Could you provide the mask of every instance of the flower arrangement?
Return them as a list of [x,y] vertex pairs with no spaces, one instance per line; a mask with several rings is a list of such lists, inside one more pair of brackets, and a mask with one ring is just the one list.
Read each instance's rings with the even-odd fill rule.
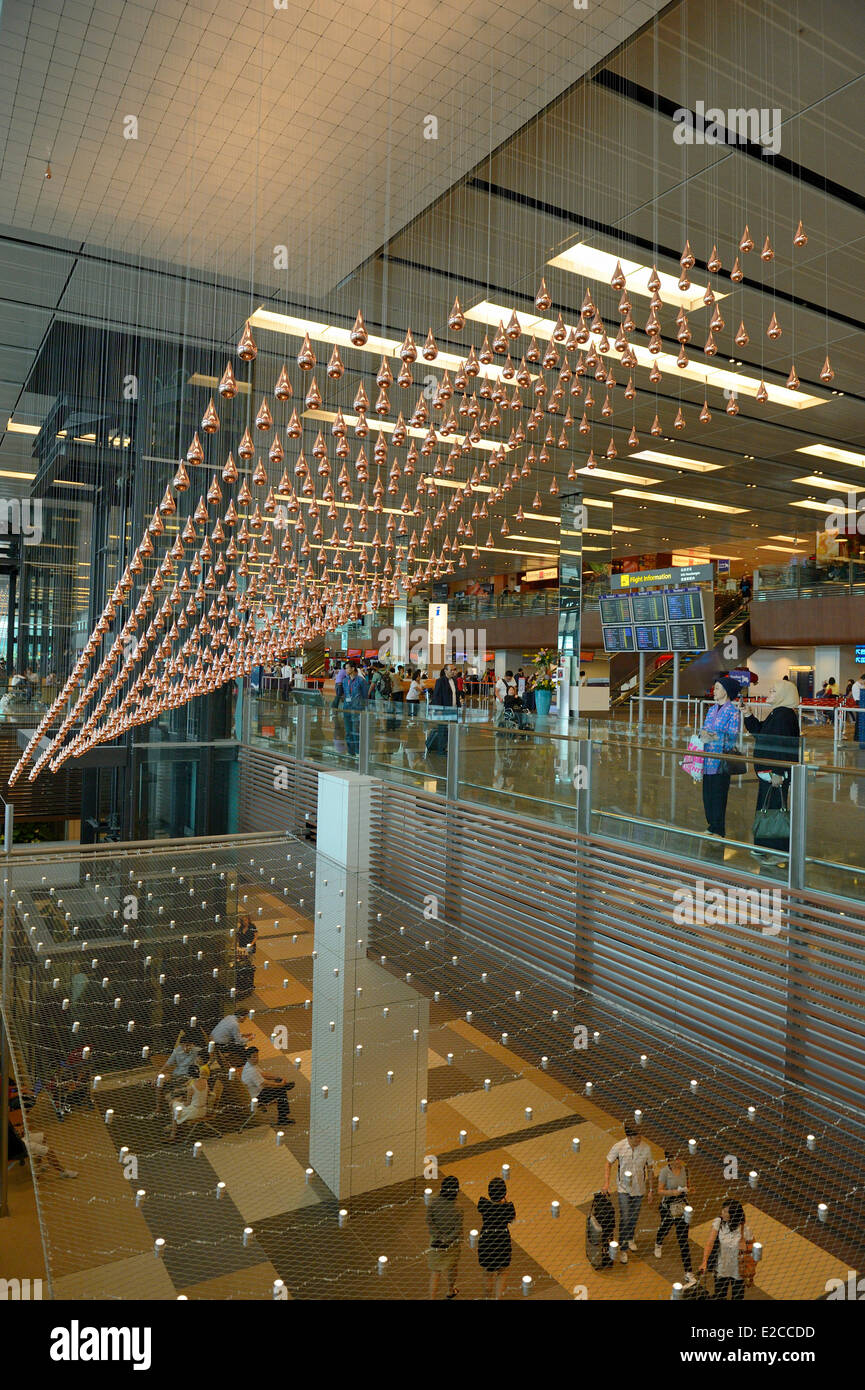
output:
[[534,690],[553,690],[555,683],[550,673],[550,667],[555,659],[554,653],[549,649],[541,649],[535,656],[532,663],[535,669]]

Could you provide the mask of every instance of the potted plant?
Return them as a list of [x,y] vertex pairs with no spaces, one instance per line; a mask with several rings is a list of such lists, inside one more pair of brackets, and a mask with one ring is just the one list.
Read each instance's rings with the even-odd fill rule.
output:
[[544,716],[549,714],[554,686],[554,681],[550,671],[554,658],[553,653],[548,649],[541,649],[533,659],[535,674],[533,686],[535,701],[536,714]]

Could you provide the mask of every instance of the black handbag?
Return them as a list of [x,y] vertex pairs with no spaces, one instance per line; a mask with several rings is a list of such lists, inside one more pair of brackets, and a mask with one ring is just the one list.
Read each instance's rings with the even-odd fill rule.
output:
[[[790,817],[786,799],[786,789],[784,785],[778,788],[771,786],[763,806],[755,814],[752,830],[755,844],[761,841],[777,840],[788,841],[790,836]],[[772,808],[769,804],[773,790],[779,793],[779,806]]]
[[723,758],[726,774],[732,777],[745,775],[748,770],[748,764],[743,752],[738,746],[734,746]]

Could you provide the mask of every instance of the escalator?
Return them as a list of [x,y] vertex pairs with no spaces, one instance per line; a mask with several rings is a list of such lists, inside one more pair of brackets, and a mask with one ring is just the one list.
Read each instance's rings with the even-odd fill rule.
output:
[[[705,652],[680,654],[680,694],[701,694],[719,669],[729,669],[742,665],[754,649],[748,640],[749,604],[736,595],[732,603],[719,604],[714,631],[714,646]],[[657,666],[646,676],[645,691],[646,697],[672,695],[673,658],[669,657]],[[637,690],[636,682],[639,666],[638,662],[631,664],[626,672],[618,673],[617,689],[610,702],[612,708],[625,704]],[[736,656],[727,655],[731,636],[737,639]],[[684,680],[684,672],[690,668],[690,679]]]

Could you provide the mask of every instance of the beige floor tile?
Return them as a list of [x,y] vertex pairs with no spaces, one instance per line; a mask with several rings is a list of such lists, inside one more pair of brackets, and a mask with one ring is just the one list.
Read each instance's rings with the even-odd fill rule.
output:
[[[825,1294],[827,1280],[838,1278],[846,1281],[848,1266],[816,1245],[810,1240],[773,1219],[749,1204],[743,1203],[747,1222],[756,1238],[764,1247],[763,1257],[757,1268],[755,1286],[776,1300],[814,1300]],[[711,1220],[692,1229],[692,1239],[702,1247],[708,1238]]]
[[220,1179],[226,1183],[227,1193],[247,1223],[251,1224],[286,1212],[317,1204],[319,1200],[313,1188],[306,1183],[305,1168],[284,1145],[277,1146],[274,1131],[260,1127],[251,1128],[243,1133],[204,1143],[204,1153]]
[[[581,1123],[543,1136],[509,1144],[508,1148],[513,1159],[545,1183],[554,1198],[577,1207],[588,1201],[603,1184],[605,1158],[611,1142],[608,1134],[589,1123]],[[571,1146],[574,1137],[580,1137],[580,1151],[576,1154]]]
[[[492,1087],[489,1092],[482,1090],[463,1094],[450,1100],[450,1105],[485,1134],[492,1137],[514,1132],[531,1125],[536,1125],[559,1119],[567,1119],[573,1111],[525,1078]],[[526,1118],[525,1107],[532,1107],[531,1119]]]
[[277,1009],[303,1004],[306,999],[311,998],[311,987],[304,985],[281,969],[256,973],[255,993],[268,1009]]
[[454,1108],[450,1102],[439,1101],[430,1103],[427,1114],[427,1131],[426,1146],[427,1152],[436,1154],[449,1152],[458,1148],[460,1130],[465,1129],[467,1133],[466,1146],[470,1146],[491,1137],[481,1131],[463,1115]]
[[238,1270],[180,1289],[190,1301],[205,1300],[243,1300],[272,1301],[272,1285],[279,1276],[277,1270],[268,1262]]
[[[77,1180],[65,1180],[51,1173],[38,1181],[43,1220],[49,1232],[49,1256],[55,1280],[102,1264],[130,1258],[152,1250],[153,1238],[141,1211],[134,1207],[135,1183],[125,1180],[113,1138],[108,1134],[101,1111],[70,1114],[62,1124],[43,1125],[47,1141],[63,1163],[79,1172]],[[118,1119],[118,1136],[122,1122]]]
[[151,1249],[148,1253],[103,1264],[55,1279],[53,1287],[54,1298],[60,1300],[176,1300],[177,1293],[162,1259],[157,1259]]

